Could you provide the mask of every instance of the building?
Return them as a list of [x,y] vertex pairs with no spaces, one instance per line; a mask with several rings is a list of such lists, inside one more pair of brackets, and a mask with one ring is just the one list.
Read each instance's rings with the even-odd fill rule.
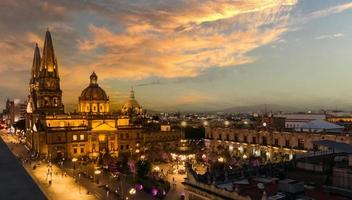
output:
[[6,127],[11,127],[18,121],[25,118],[26,112],[26,103],[21,102],[21,100],[20,99],[16,99],[12,100],[7,99],[5,107],[2,114],[3,115],[2,118],[5,123],[8,126]]
[[166,145],[180,139],[181,135],[180,132],[173,128],[164,129],[158,124],[146,124],[145,113],[135,98],[133,89],[129,98],[121,109],[121,115],[116,114],[112,114],[110,107],[110,101],[109,97],[105,91],[98,83],[98,75],[94,72],[91,74],[88,86],[83,90],[78,98],[77,112],[69,114],[64,112],[64,106],[62,100],[62,92],[60,88],[60,77],[58,71],[59,67],[56,58],[50,32],[46,31],[43,53],[41,58],[38,44],[35,48],[32,69],[32,75],[30,81],[30,92],[26,109],[26,136],[27,146],[31,148],[34,153],[40,156],[46,156],[50,158],[67,158],[88,156],[89,157],[95,157],[108,154],[116,157],[120,152],[128,152],[133,153],[137,152],[145,146],[158,142]]
[[282,154],[286,155],[291,158],[295,155],[305,153],[311,151],[324,150],[324,147],[318,147],[313,141],[328,140],[350,144],[352,144],[352,137],[349,133],[341,132],[328,132],[324,131],[318,132],[274,131],[270,131],[263,129],[259,130],[249,129],[242,129],[231,127],[215,127],[209,126],[204,130],[206,131],[205,138],[206,136],[205,143],[208,148],[216,149],[219,146],[224,146],[227,148],[241,149],[242,153],[246,154],[248,157],[252,155],[258,156],[260,155],[265,156],[269,159],[273,158],[277,155]]
[[308,122],[315,120],[326,120],[326,115],[324,114],[303,113],[293,113],[291,114],[278,114],[274,116],[276,117],[285,118],[285,128],[287,129],[291,129],[300,128],[301,126],[302,125]]

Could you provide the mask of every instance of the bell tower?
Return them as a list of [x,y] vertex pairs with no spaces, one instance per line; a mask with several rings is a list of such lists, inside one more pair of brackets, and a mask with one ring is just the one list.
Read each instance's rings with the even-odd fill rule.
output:
[[37,109],[38,113],[47,114],[60,114],[64,113],[64,107],[62,101],[62,92],[60,88],[60,80],[59,76],[57,59],[56,58],[52,41],[51,33],[47,30],[46,32],[43,50],[41,61],[39,69],[35,72],[36,76],[35,78],[36,82],[34,87],[36,99],[35,106]]

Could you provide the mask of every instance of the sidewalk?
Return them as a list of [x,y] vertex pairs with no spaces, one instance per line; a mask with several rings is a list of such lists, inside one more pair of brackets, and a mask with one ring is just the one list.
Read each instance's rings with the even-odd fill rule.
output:
[[47,176],[48,167],[46,163],[42,163],[42,164],[38,166],[35,170],[29,168],[31,167],[27,165],[25,167],[30,174],[41,187],[41,188],[49,198],[54,200],[57,199],[74,200],[78,199],[87,200],[92,200],[97,199],[92,195],[87,195],[87,189],[82,186],[80,186],[76,183],[72,177],[68,176],[63,176],[60,169],[54,165],[52,167],[53,172],[52,175],[52,182],[49,186],[49,180]]

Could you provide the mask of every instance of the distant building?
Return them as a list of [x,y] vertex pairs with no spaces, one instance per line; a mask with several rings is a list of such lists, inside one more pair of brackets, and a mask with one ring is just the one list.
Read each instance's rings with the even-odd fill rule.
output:
[[298,113],[293,113],[295,114],[278,114],[274,116],[276,117],[285,118],[285,128],[287,129],[291,129],[300,128],[301,126],[302,125],[308,122],[315,120],[326,120],[326,115],[324,114],[314,114],[306,113],[302,114]]
[[26,114],[26,103],[21,101],[20,99],[16,99],[12,100],[7,99],[5,107],[2,114],[2,118],[6,125],[9,127],[13,126],[15,122],[19,121],[20,119],[24,119]]

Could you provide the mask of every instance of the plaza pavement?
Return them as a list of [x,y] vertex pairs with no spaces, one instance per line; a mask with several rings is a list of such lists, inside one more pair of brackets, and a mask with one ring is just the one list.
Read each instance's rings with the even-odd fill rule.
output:
[[[26,178],[25,174],[30,178],[26,172],[27,171],[35,181],[31,184],[36,186],[36,188],[28,184],[32,188],[30,189],[20,187],[15,191],[18,195],[22,193],[22,198],[17,199],[36,199],[34,200],[46,199],[43,194],[43,198],[37,197],[30,198],[33,191],[33,194],[40,193],[42,194],[37,185],[38,185],[48,199],[53,200],[61,199],[68,200],[93,200],[98,198],[92,195],[87,195],[87,190],[83,187],[81,187],[81,193],[79,193],[79,186],[75,182],[73,178],[69,176],[62,176],[59,168],[52,164],[52,182],[50,186],[47,174],[48,170],[47,163],[32,162],[31,164],[24,164],[22,168],[23,172],[18,172],[15,167],[0,170],[3,171],[8,171],[3,174],[10,174],[14,177],[0,178],[0,180],[7,180],[8,183],[10,180],[17,179],[17,184],[21,184],[22,177]],[[15,138],[2,131],[1,136],[11,150],[17,157],[21,157],[25,158],[26,153],[26,149],[22,145],[20,146]],[[6,144],[0,139],[0,146],[6,146]],[[31,169],[34,164],[38,165],[35,170]],[[21,166],[19,161],[12,155],[16,162]],[[10,199],[12,198],[1,198],[0,195],[0,199]],[[0,151],[0,155],[4,155]],[[15,172],[19,175],[15,176]],[[25,181],[26,185],[29,181]],[[10,150],[7,152],[11,154]],[[3,185],[6,187],[6,184]],[[27,192],[25,191],[30,190]]]

